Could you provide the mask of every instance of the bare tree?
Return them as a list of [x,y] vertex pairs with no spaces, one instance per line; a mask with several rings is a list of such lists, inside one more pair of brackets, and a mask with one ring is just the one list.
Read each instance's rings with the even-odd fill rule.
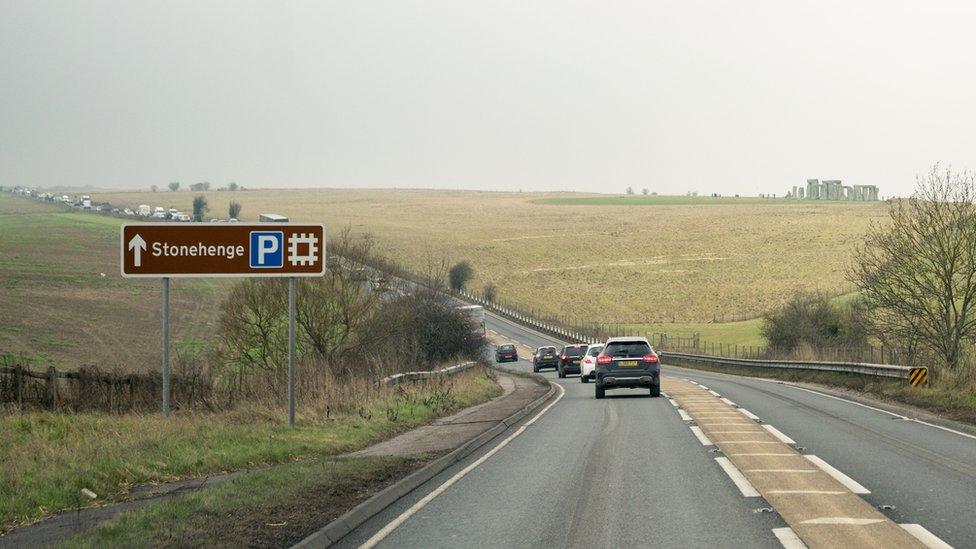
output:
[[889,337],[918,344],[936,355],[942,365],[953,371],[963,364],[965,346],[976,337],[976,207],[976,182],[972,173],[955,173],[948,169],[942,171],[937,164],[926,177],[918,180],[915,194],[910,199],[894,200],[889,203],[889,223],[872,227],[858,251],[858,261],[848,276],[860,291],[876,322]]
[[232,200],[229,204],[228,210],[229,218],[234,219],[238,219],[242,208],[241,204],[237,202]]

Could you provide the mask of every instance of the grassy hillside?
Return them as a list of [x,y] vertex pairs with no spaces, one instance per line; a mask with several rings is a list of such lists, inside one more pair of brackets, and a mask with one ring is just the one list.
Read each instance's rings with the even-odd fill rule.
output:
[[[160,282],[152,280],[123,280],[119,274],[119,220],[98,215],[64,212],[60,208],[0,193],[0,353],[27,358],[34,367],[74,368],[82,365],[141,370],[160,367]],[[172,336],[175,342],[206,336],[216,317],[216,308],[225,283],[199,279],[190,281],[175,281],[171,286],[171,306]]]
[[[470,260],[477,275],[469,287],[478,291],[487,280],[499,285],[501,296],[541,312],[610,323],[699,325],[717,320],[748,319],[784,302],[794,290],[821,290],[838,294],[851,290],[843,277],[858,241],[873,220],[881,219],[885,210],[879,203],[819,203],[751,198],[635,197],[591,196],[575,194],[503,193],[416,190],[319,190],[210,191],[206,193],[214,215],[225,217],[230,199],[243,203],[242,220],[256,220],[260,212],[281,213],[295,220],[324,222],[334,231],[345,226],[376,236],[380,251],[418,270],[433,262]],[[195,192],[151,192],[93,192],[95,199],[131,206],[143,203],[188,210]],[[631,208],[614,204],[637,204]]]

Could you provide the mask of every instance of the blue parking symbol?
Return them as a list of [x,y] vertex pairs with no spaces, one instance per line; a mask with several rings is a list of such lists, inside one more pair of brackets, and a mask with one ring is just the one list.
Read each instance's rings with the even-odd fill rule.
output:
[[250,268],[282,268],[284,256],[284,237],[282,231],[252,231],[250,234]]

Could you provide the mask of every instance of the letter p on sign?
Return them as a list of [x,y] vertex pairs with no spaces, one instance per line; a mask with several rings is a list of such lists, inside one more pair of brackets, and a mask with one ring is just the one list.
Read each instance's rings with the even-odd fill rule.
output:
[[250,233],[250,267],[255,268],[282,268],[284,261],[283,244],[284,236],[282,231],[254,231]]

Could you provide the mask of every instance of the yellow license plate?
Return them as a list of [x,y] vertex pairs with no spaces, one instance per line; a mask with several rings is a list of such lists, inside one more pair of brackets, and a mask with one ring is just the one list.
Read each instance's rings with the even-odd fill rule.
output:
[[545,355],[544,358],[547,359],[552,359],[553,357],[553,355]]
[[638,365],[638,361],[620,361],[619,363],[618,361],[618,366],[625,367],[635,367]]

